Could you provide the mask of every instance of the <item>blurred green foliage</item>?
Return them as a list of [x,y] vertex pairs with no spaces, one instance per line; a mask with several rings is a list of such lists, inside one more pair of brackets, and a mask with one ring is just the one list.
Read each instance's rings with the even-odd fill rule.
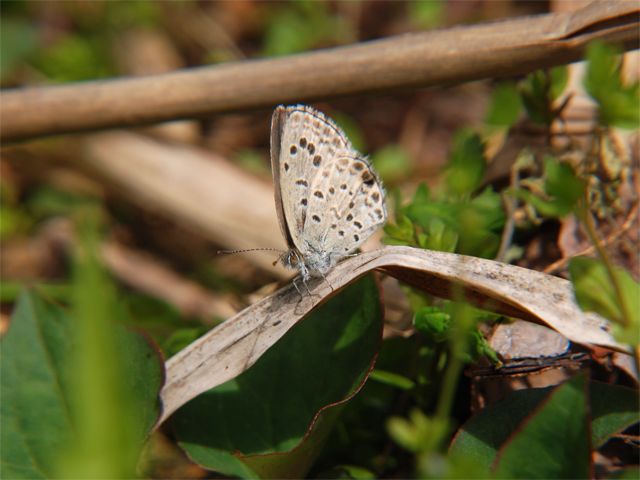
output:
[[492,89],[489,107],[485,120],[486,123],[493,126],[510,127],[515,123],[522,109],[522,97],[515,82],[508,80],[500,82]]
[[523,103],[527,111],[529,118],[535,123],[543,125],[550,126],[557,116],[558,112],[553,109],[553,102],[561,95],[565,88],[568,80],[568,71],[566,66],[560,66],[545,70],[539,70],[528,75],[520,84],[520,90]]
[[414,23],[418,28],[428,30],[442,27],[444,23],[445,11],[445,2],[441,0],[432,0],[430,1],[415,1],[407,3],[408,15],[412,23]]
[[638,299],[640,298],[640,286],[627,271],[615,267],[610,274],[605,264],[601,261],[595,259],[583,257],[576,257],[571,260],[569,270],[574,287],[576,299],[584,311],[593,311],[613,322],[613,332],[619,342],[636,346],[640,343],[640,307]]
[[584,85],[587,91],[599,105],[599,119],[604,126],[609,125],[629,129],[636,129],[640,124],[640,84],[638,80],[627,85],[623,82],[621,72],[621,49],[614,46],[595,41],[588,47],[586,56],[589,62],[589,67],[584,81]]
[[328,2],[308,0],[299,0],[292,2],[287,2],[270,13],[268,21],[263,38],[262,56],[276,56],[290,54],[322,47],[326,47],[350,42],[356,40],[355,29],[346,18],[330,13]]

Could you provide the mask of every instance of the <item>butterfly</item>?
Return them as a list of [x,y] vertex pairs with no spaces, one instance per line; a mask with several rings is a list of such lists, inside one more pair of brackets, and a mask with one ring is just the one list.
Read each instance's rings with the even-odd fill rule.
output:
[[328,117],[309,106],[298,105],[286,107],[282,106],[277,107],[272,118],[271,135],[271,158],[277,215],[282,233],[288,248],[273,265],[279,261],[288,269],[298,269],[305,285],[312,278],[324,277],[341,259],[352,254],[386,221],[387,215],[383,185],[367,159],[354,149],[344,132]]

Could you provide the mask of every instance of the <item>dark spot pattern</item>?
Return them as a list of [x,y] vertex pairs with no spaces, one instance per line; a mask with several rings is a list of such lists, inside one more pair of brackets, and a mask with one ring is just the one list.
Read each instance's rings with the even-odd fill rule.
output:
[[297,148],[295,145],[291,145],[290,149],[290,153],[293,155],[296,154],[298,149]]
[[332,224],[331,227],[332,229],[336,229],[337,228],[337,224]]
[[359,240],[359,236],[357,235],[355,235],[353,236],[355,241],[358,242]]
[[300,202],[301,205],[306,206],[307,206],[308,202],[309,201],[305,198],[302,198]]
[[300,147],[305,148],[306,148],[307,144],[307,140],[306,137],[301,137],[299,141],[299,143]]
[[376,209],[375,212],[379,219],[382,219],[383,217],[382,210],[380,209]]
[[352,200],[349,204],[349,208],[353,208],[355,204],[354,203]]
[[290,167],[288,163],[286,162],[285,161],[283,165],[285,170],[286,171],[288,172]]
[[332,185],[329,189],[329,192],[332,196],[335,192],[335,190],[333,186]]
[[312,218],[315,222],[319,223],[321,222],[321,218],[317,215],[313,215]]
[[320,164],[322,160],[322,158],[320,155],[316,155],[313,160],[313,166],[318,167]]
[[360,222],[356,221],[353,222],[353,223],[358,229],[362,229],[362,224]]
[[301,179],[296,181],[296,185],[300,185],[303,186],[308,187],[308,184],[306,180]]
[[323,193],[320,191],[318,190],[314,192],[314,195],[318,198],[323,199],[324,197]]
[[353,219],[353,215],[352,214],[348,214],[346,218],[347,221],[351,221]]
[[307,148],[310,155],[313,155],[315,152],[315,145],[313,143],[309,143]]
[[364,169],[364,165],[360,162],[354,162],[353,167],[358,171],[362,171]]
[[342,190],[346,190],[347,189],[347,185],[346,184],[342,184],[341,186],[340,184],[340,187]]
[[379,201],[380,197],[379,193],[377,192],[373,192],[371,195],[371,196],[376,203]]
[[337,233],[341,236],[344,236],[345,232],[341,230]]

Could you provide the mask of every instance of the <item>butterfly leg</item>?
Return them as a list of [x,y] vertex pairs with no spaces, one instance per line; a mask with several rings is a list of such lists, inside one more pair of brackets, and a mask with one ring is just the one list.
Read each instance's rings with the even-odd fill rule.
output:
[[328,281],[325,275],[323,274],[325,273],[320,272],[320,273],[325,281],[329,286],[331,288],[331,292],[335,291],[334,290],[332,286]]

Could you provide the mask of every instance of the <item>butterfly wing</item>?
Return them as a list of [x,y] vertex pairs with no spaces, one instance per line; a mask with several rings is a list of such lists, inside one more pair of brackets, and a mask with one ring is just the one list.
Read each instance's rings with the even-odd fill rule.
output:
[[323,167],[338,157],[355,154],[345,134],[329,119],[319,112],[310,107],[300,105],[293,107],[278,107],[274,113],[272,121],[271,156],[276,206],[282,232],[290,249],[296,249],[306,258],[316,250],[308,243],[310,222],[315,222],[309,210],[313,193],[312,186],[320,182],[319,178],[324,172]]
[[308,214],[311,218],[305,237],[311,240],[318,250],[329,253],[328,268],[332,267],[338,259],[351,253],[362,245],[386,220],[387,213],[384,201],[384,192],[380,181],[367,160],[358,156],[342,156],[324,165],[321,175],[316,176],[311,186],[311,193]]

